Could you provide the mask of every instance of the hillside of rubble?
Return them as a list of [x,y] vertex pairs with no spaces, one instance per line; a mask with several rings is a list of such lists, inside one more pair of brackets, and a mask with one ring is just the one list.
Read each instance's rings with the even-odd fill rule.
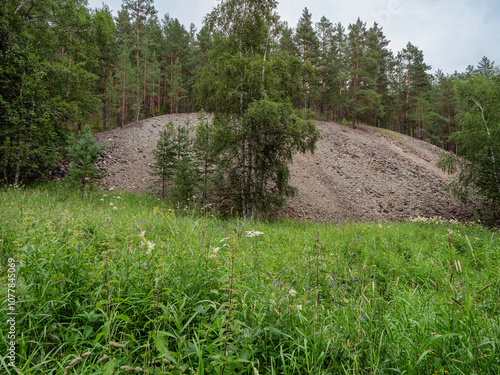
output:
[[[416,217],[438,217],[463,221],[471,218],[471,210],[443,189],[450,181],[451,177],[436,167],[436,161],[443,150],[423,141],[386,130],[360,125],[354,130],[333,122],[318,121],[317,124],[322,133],[322,139],[318,142],[316,151],[312,154],[296,154],[291,165],[291,185],[298,189],[298,194],[290,199],[279,215],[304,220],[341,222],[351,220],[405,220]],[[148,165],[154,162],[152,151],[165,124],[170,121],[184,125],[187,119],[194,126],[198,120],[197,113],[165,115],[145,120],[96,135],[97,142],[107,144],[106,152],[97,165],[109,174],[101,183],[102,187],[141,193],[148,191],[150,183]]]

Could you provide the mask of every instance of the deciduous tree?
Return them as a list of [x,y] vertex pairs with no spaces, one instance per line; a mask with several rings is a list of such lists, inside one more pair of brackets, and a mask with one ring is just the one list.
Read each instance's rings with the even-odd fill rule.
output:
[[460,108],[458,115],[460,122],[458,131],[453,134],[451,138],[457,145],[457,154],[463,159],[456,159],[450,154],[444,155],[440,162],[441,167],[449,171],[455,171],[458,162],[458,179],[453,185],[455,193],[466,200],[471,195],[479,197],[483,204],[484,212],[490,220],[498,222],[500,217],[500,75],[492,72],[491,74],[477,74],[464,79],[455,80],[455,88]]

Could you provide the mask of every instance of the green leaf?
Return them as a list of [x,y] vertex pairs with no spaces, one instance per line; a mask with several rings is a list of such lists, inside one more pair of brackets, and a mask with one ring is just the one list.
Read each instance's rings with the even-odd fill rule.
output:
[[113,375],[115,367],[116,367],[115,359],[111,359],[107,361],[104,366],[104,370],[103,375]]

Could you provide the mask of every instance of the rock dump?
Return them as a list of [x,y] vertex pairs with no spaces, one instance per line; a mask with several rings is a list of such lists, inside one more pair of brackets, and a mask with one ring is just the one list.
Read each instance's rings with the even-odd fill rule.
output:
[[[443,189],[452,179],[435,165],[442,150],[426,142],[402,135],[366,126],[359,126],[355,129],[348,129],[336,123],[318,121],[323,137],[318,143],[314,154],[296,154],[290,167],[291,173],[291,185],[298,188],[298,192],[278,214],[298,219],[326,222],[339,222],[349,220],[404,220],[419,216],[428,217],[439,216],[446,219],[469,220],[471,214],[469,209]],[[154,163],[153,152],[164,125],[170,121],[176,125],[185,125],[187,119],[194,127],[198,121],[198,113],[165,115],[142,121],[96,135],[96,140],[107,145],[105,153],[98,163],[98,167],[106,171],[109,175],[101,181],[103,187],[110,187],[138,193],[148,191],[151,182],[147,165]]]

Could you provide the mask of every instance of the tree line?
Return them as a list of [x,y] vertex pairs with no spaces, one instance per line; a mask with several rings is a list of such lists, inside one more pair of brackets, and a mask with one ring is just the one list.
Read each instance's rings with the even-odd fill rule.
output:
[[[312,118],[339,121],[354,127],[360,123],[387,128],[425,140],[463,155],[472,152],[463,135],[471,112],[483,110],[482,129],[489,134],[483,141],[489,141],[489,164],[498,165],[493,138],[497,124],[488,123],[488,108],[478,90],[475,98],[465,95],[467,84],[480,76],[495,85],[498,81],[498,68],[485,57],[475,67],[469,66],[464,73],[444,74],[440,69],[430,75],[431,67],[425,63],[423,51],[410,42],[399,53],[392,52],[381,27],[375,23],[369,26],[360,19],[346,27],[322,17],[315,24],[307,7],[294,28],[279,20],[275,0],[234,0],[221,2],[205,19],[199,32],[193,24],[187,29],[176,19],[166,15],[160,20],[151,0],[124,0],[115,18],[108,7],[89,9],[83,0],[39,1],[8,0],[0,4],[0,150],[0,179],[15,183],[45,174],[60,159],[68,133],[80,131],[86,122],[96,131],[109,130],[127,123],[163,114],[199,111],[203,109],[214,114],[211,135],[221,137],[219,144],[227,147],[211,150],[218,158],[237,168],[221,177],[241,185],[237,200],[243,212],[252,211],[252,196],[263,194],[266,178],[285,181],[287,171],[282,167],[289,158],[289,150],[313,150],[316,134],[307,119]],[[259,176],[260,161],[282,158],[270,171],[270,176]],[[273,141],[279,136],[288,138],[286,147]],[[271,189],[287,191],[287,185],[277,183]]]

